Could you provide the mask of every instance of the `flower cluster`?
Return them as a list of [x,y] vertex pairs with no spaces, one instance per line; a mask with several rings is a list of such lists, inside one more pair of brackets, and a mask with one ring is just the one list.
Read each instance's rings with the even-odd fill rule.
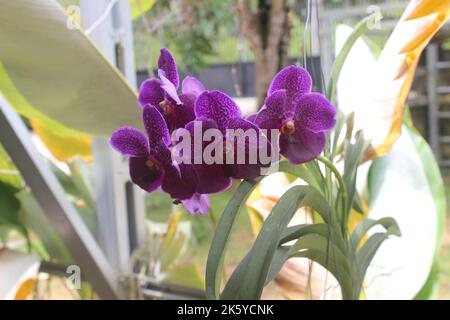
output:
[[[138,100],[142,108],[143,120],[146,134],[134,128],[126,127],[116,130],[111,136],[111,145],[118,151],[129,158],[129,168],[132,181],[146,191],[151,192],[159,188],[170,195],[177,203],[182,202],[190,213],[207,214],[209,207],[209,194],[223,191],[231,185],[232,178],[243,179],[253,179],[261,175],[261,169],[270,167],[271,163],[255,162],[249,161],[251,152],[263,147],[271,154],[279,147],[280,153],[293,163],[302,163],[312,160],[322,152],[325,145],[325,132],[334,126],[335,108],[319,93],[311,93],[312,81],[307,71],[295,66],[284,68],[272,81],[265,104],[258,113],[244,119],[239,108],[231,98],[219,91],[207,91],[201,82],[193,77],[188,76],[182,81],[181,94],[178,94],[179,78],[175,60],[167,49],[162,48],[158,62],[158,78],[148,79],[142,83]],[[181,162],[174,161],[173,156],[179,143],[176,139],[171,139],[171,134],[177,137],[182,129],[192,137],[193,148],[181,156],[195,159],[195,149],[214,149],[215,156],[221,159],[231,157],[232,161],[218,161],[214,163],[206,163],[202,161]],[[199,126],[204,130],[214,130],[220,133],[222,138],[209,141],[201,140],[200,146],[194,145],[196,128]],[[250,130],[256,133],[256,140],[252,141],[244,134]],[[269,129],[279,132],[275,139],[266,134]],[[240,132],[238,135],[229,135],[230,130]],[[242,145],[243,149],[237,149],[236,145]]]

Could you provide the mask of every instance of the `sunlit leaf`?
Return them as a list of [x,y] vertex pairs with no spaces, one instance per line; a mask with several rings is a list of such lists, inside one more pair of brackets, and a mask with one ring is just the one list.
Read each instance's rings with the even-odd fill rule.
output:
[[70,20],[64,10],[55,0],[42,0],[38,2],[31,0],[1,1],[0,20],[3,26],[0,30],[0,42],[2,46],[0,53],[0,62],[14,87],[21,95],[26,98],[26,103],[19,104],[13,101],[8,90],[1,84],[0,89],[18,112],[27,117],[43,122],[43,118],[53,120],[52,125],[44,124],[53,129],[56,120],[67,127],[91,134],[109,135],[118,127],[125,125],[141,127],[141,111],[136,102],[136,93],[120,73],[102,54],[81,30],[69,26]]
[[137,19],[139,17],[143,14],[144,14],[148,11],[155,5],[156,1],[157,0],[130,0],[131,10],[131,15],[133,20]]

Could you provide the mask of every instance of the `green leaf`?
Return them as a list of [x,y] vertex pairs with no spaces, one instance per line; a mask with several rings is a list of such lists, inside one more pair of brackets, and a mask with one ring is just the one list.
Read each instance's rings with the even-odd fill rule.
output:
[[289,222],[296,211],[301,206],[308,206],[319,212],[325,210],[328,212],[324,216],[329,215],[330,210],[326,206],[326,202],[320,195],[316,189],[309,186],[294,186],[283,195],[274,207],[265,222],[250,252],[233,273],[224,289],[221,298],[226,299],[259,299],[266,281],[280,239]]
[[[395,222],[395,225],[387,229],[385,233],[378,233],[374,234],[370,237],[356,254],[356,278],[355,285],[356,287],[355,292],[359,294],[362,286],[367,269],[382,243],[391,235],[401,236],[398,226]],[[358,299],[359,295],[353,298]]]
[[207,299],[218,299],[220,291],[222,273],[225,254],[231,232],[235,221],[240,211],[245,204],[246,200],[262,178],[250,181],[242,181],[234,194],[221,216],[209,251],[206,268],[206,295]]
[[27,237],[26,229],[23,223],[22,224],[18,217],[18,213],[20,206],[20,202],[16,197],[16,193],[20,190],[12,186],[1,181],[0,182],[0,225],[2,226],[16,229],[20,232],[26,237]]
[[67,249],[62,240],[53,228],[47,217],[38,204],[30,192],[24,190],[19,192],[17,196],[20,200],[21,206],[19,216],[20,221],[30,229],[39,239],[43,244],[48,254],[50,259],[54,259],[63,262],[71,262],[72,259]]
[[0,181],[8,184],[14,187],[19,188],[21,187],[23,181],[17,169],[12,161],[1,144],[0,145]]
[[132,20],[134,20],[138,18],[143,14],[152,9],[156,2],[156,0],[130,0],[131,12]]
[[363,35],[368,29],[368,23],[372,17],[368,16],[357,24],[352,32],[346,41],[338,55],[334,63],[332,68],[331,75],[328,86],[327,97],[331,100],[333,100],[335,94],[337,82],[339,78],[340,73],[350,51],[353,46],[361,35]]
[[[60,5],[55,0],[42,0],[38,3],[31,0],[22,1],[3,1],[0,13],[0,21],[4,22],[0,32],[0,42],[2,46],[0,53],[1,72],[0,79],[0,90],[5,97],[19,113],[26,117],[38,120],[51,128],[59,125],[58,131],[70,128],[87,133],[109,136],[116,128],[126,125],[142,128],[141,110],[137,103],[137,94],[121,74],[104,56],[81,30],[68,28],[67,24],[71,21]],[[98,121],[108,115],[108,121]]]
[[354,230],[351,236],[350,243],[350,247],[355,254],[357,250],[362,239],[370,229],[377,225],[381,225],[392,234],[396,234],[396,235],[400,236],[400,231],[398,226],[395,220],[390,217],[385,217],[387,218],[382,218],[378,220],[375,220],[368,218],[359,223]]
[[324,181],[322,174],[318,166],[316,166],[314,161],[302,164],[296,165],[291,164],[286,161],[281,161],[279,164],[279,171],[287,173],[295,176],[303,180],[320,191],[322,190],[322,186]]
[[352,299],[354,290],[353,292],[352,280],[350,270],[350,262],[347,256],[332,243],[326,238],[316,234],[309,234],[298,241],[295,246],[290,250],[294,252],[289,256],[298,258],[301,257],[312,259],[311,260],[320,264],[334,276],[340,285],[342,293],[344,299]]
[[353,205],[354,196],[356,191],[356,186],[357,170],[364,153],[368,145],[367,141],[364,140],[364,136],[360,130],[355,136],[355,144],[347,143],[345,148],[344,165],[344,174],[343,176],[345,183],[348,195],[348,203],[350,204],[345,213],[343,213],[347,215],[348,211]]

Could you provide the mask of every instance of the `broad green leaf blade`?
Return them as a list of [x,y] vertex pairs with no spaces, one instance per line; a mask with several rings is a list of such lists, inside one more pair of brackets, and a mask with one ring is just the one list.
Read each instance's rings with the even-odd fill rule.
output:
[[[34,110],[71,128],[91,134],[108,135],[118,127],[126,125],[141,127],[141,111],[136,101],[136,93],[119,72],[100,52],[81,30],[68,28],[68,16],[55,0],[20,0],[16,1],[0,0],[0,40],[1,46],[0,61],[13,84]],[[25,117],[35,118],[29,108],[15,109]],[[4,88],[0,88],[8,100],[10,99]]]
[[260,179],[252,181],[242,181],[222,214],[216,229],[211,245],[208,256],[206,268],[206,295],[207,299],[218,299],[220,291],[222,271],[226,250],[233,226],[240,211],[244,206],[247,199],[256,186]]
[[[442,179],[438,167],[430,149],[424,140],[413,129],[403,126],[402,134],[387,156],[375,160],[371,168],[368,182],[370,199],[369,204],[369,218],[378,219],[388,216],[392,217],[397,221],[402,233],[402,237],[389,239],[380,249],[374,258],[373,264],[378,267],[368,268],[366,279],[371,283],[365,291],[368,299],[411,299],[415,297],[427,281],[440,246],[445,217],[445,196]],[[387,276],[378,276],[385,273]]]

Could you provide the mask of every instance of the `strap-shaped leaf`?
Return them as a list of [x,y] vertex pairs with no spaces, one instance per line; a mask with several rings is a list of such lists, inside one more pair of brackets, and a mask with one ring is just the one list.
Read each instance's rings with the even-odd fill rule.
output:
[[320,223],[316,224],[305,224],[289,227],[284,231],[281,237],[280,244],[281,245],[293,240],[297,240],[300,241],[302,237],[311,234],[316,234],[321,236],[327,239],[335,244],[342,252],[346,252],[345,242],[340,233],[339,233],[332,229],[332,226],[324,223]]
[[[367,269],[369,265],[382,243],[392,235],[401,236],[400,230],[395,220],[394,223],[390,224],[385,233],[376,233],[370,237],[357,253],[355,261],[356,265],[355,293],[356,291],[358,294],[361,289],[362,285]],[[356,299],[359,297],[353,297]]]
[[387,218],[382,218],[378,220],[370,219],[369,218],[364,220],[360,223],[358,225],[354,230],[351,236],[350,243],[350,247],[355,254],[361,241],[365,234],[373,227],[377,225],[381,225],[387,230],[391,230],[391,232],[396,231],[400,236],[400,231],[396,222],[393,218],[389,217],[385,217]]
[[291,250],[294,253],[291,253],[290,258],[295,257],[302,257],[311,259],[313,261],[318,263],[328,270],[336,279],[341,287],[342,295],[344,299],[351,299],[353,295],[353,289],[350,265],[347,256],[332,243],[328,241],[328,239],[318,235],[310,234],[299,240]]
[[249,181],[242,181],[221,216],[209,251],[206,268],[206,297],[209,299],[218,299],[220,291],[221,279],[224,259],[227,246],[234,223],[241,209],[244,205],[246,200],[254,189],[261,178],[260,179]]
[[319,212],[325,210],[329,211],[326,202],[316,189],[309,186],[294,186],[283,195],[275,206],[265,222],[252,248],[246,257],[242,261],[230,278],[225,288],[221,297],[225,299],[259,299],[264,286],[282,234],[294,214],[299,207],[305,206],[310,207]]
[[303,180],[318,190],[322,190],[323,181],[323,177],[320,169],[314,161],[309,162],[304,164],[297,165],[293,165],[286,161],[281,161],[279,164],[279,171],[291,174]]
[[[368,143],[365,139],[361,131],[356,134],[356,140],[354,144],[348,143],[345,148],[344,175],[343,175],[346,186],[348,197],[348,204],[347,211],[352,207],[356,186],[357,169],[362,158],[364,152],[368,145]],[[344,213],[347,214],[347,212]]]

